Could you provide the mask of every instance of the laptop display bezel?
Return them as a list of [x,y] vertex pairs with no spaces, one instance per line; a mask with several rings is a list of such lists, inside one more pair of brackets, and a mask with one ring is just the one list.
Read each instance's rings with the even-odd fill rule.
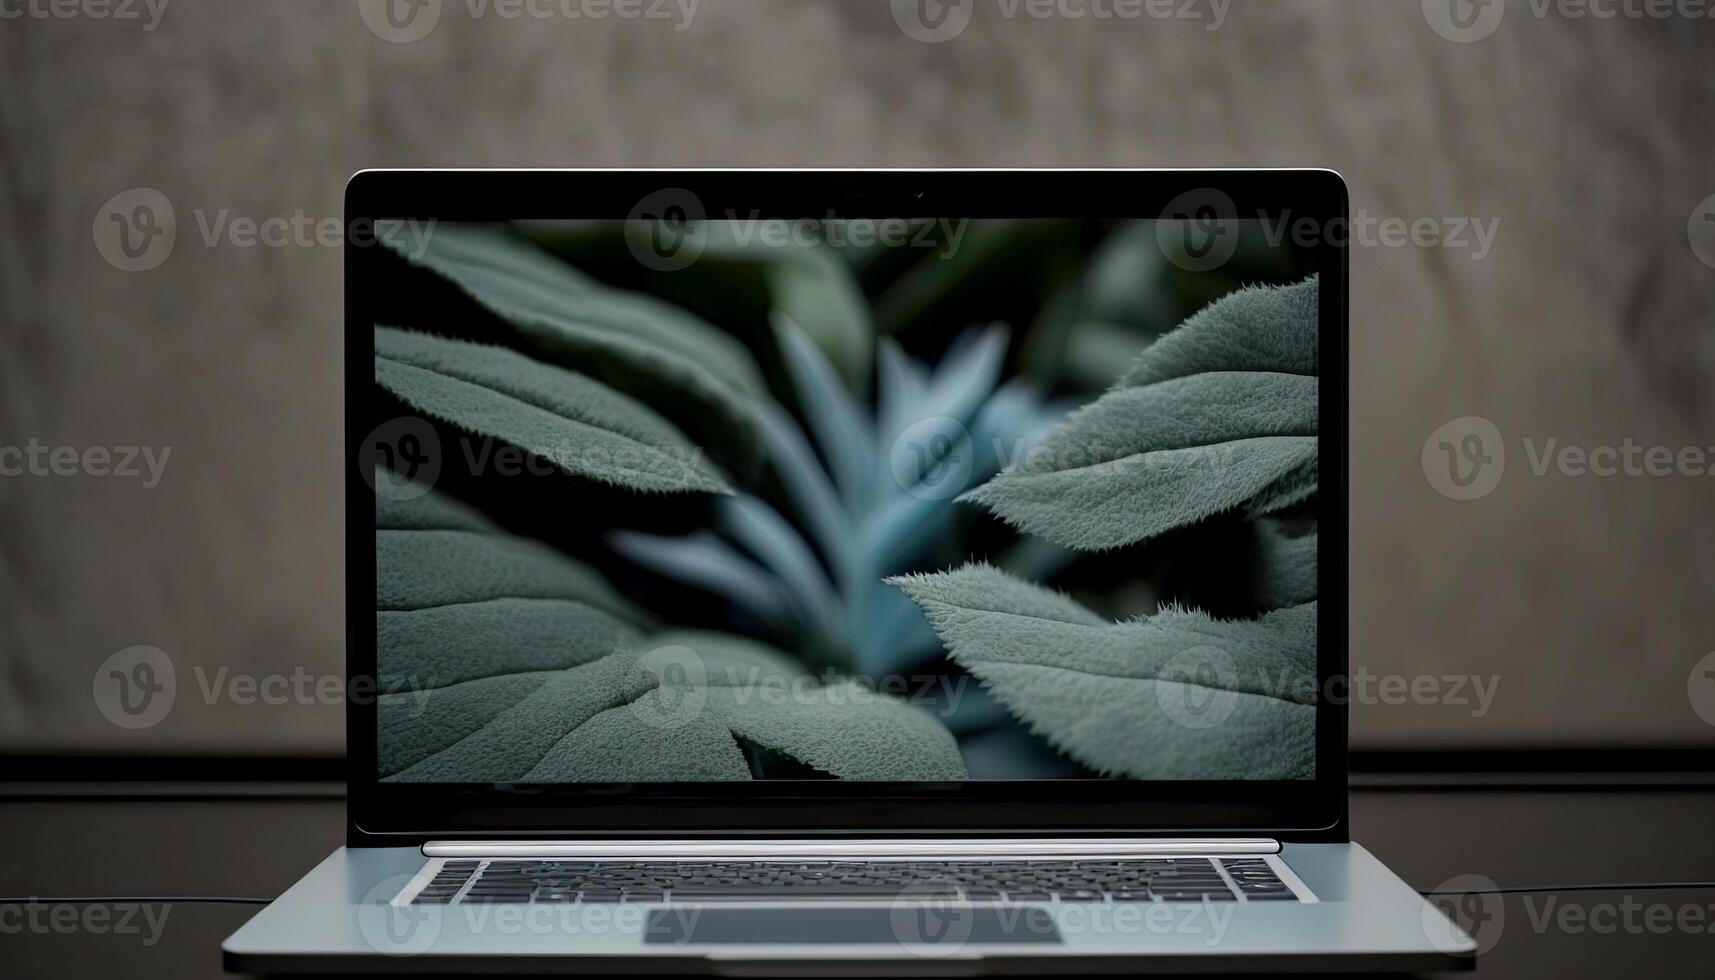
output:
[[376,222],[586,218],[623,220],[646,194],[675,187],[693,193],[708,212],[780,217],[1155,218],[1181,194],[1214,188],[1231,200],[1238,215],[1319,230],[1303,245],[1320,277],[1320,454],[1318,566],[1319,691],[1348,671],[1348,387],[1346,191],[1342,178],[1328,170],[983,170],[979,171],[693,170],[368,170],[353,176],[346,188],[344,387],[346,520],[348,837],[354,845],[395,845],[436,839],[750,836],[1020,835],[1268,835],[1282,840],[1346,841],[1347,711],[1342,702],[1324,697],[1317,708],[1315,777],[1300,781],[1041,780],[889,783],[806,780],[648,784],[465,785],[382,783],[377,770],[376,618],[368,614],[376,595],[374,493],[363,472],[362,442],[381,420],[373,392],[373,332],[377,297],[365,287],[380,250],[367,244]]

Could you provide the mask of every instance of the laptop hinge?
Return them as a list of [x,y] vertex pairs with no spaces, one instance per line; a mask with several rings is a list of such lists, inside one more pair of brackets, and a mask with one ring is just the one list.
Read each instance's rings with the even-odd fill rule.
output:
[[1160,855],[1246,855],[1279,853],[1280,842],[1266,838],[1021,838],[1013,839],[972,839],[862,840],[817,840],[813,839],[755,840],[550,841],[432,841],[422,846],[424,855],[437,858],[506,858],[519,859],[570,858],[706,860],[756,859],[769,861],[846,859],[869,860],[944,858],[1121,858]]

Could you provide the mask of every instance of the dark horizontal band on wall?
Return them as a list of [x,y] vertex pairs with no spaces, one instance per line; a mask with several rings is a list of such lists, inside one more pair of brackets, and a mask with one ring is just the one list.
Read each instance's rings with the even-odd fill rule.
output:
[[1634,746],[1573,746],[1546,748],[1503,747],[1464,749],[1356,749],[1351,752],[1349,770],[1354,774],[1442,775],[1473,774],[1715,774],[1715,738],[1708,745]]
[[157,756],[80,754],[0,755],[0,777],[6,782],[105,782],[223,782],[268,783],[346,782],[346,763],[343,756],[273,756],[183,755]]

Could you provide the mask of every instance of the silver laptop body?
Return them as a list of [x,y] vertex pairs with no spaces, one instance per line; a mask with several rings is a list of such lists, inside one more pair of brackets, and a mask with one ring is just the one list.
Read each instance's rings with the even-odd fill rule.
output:
[[242,973],[649,973],[819,975],[1447,970],[1474,965],[1473,940],[1348,836],[1345,733],[1347,489],[1345,184],[1331,171],[543,171],[362,171],[347,186],[348,842],[225,941],[226,968]]

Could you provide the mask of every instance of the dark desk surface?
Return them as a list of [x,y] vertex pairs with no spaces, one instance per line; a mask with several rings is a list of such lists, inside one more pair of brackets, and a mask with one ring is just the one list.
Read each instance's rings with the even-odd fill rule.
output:
[[[1479,872],[1504,885],[1715,878],[1715,786],[1670,790],[1630,787],[1549,788],[1516,785],[1502,777],[1489,786],[1394,784],[1372,778],[1353,787],[1354,836],[1417,887],[1431,887],[1457,875]],[[341,842],[344,805],[336,786],[275,786],[266,798],[208,798],[231,787],[201,787],[201,797],[111,799],[0,798],[0,895],[204,894],[272,897]],[[1608,921],[1627,893],[1507,896],[1498,940],[1477,969],[1480,977],[1715,977],[1715,891],[1632,892],[1633,903],[1668,906],[1675,922],[1700,921],[1701,933],[1673,927],[1658,932],[1643,910]],[[185,980],[223,977],[218,943],[256,910],[246,906],[175,905],[150,946],[144,936],[0,920],[0,978],[146,977]]]

